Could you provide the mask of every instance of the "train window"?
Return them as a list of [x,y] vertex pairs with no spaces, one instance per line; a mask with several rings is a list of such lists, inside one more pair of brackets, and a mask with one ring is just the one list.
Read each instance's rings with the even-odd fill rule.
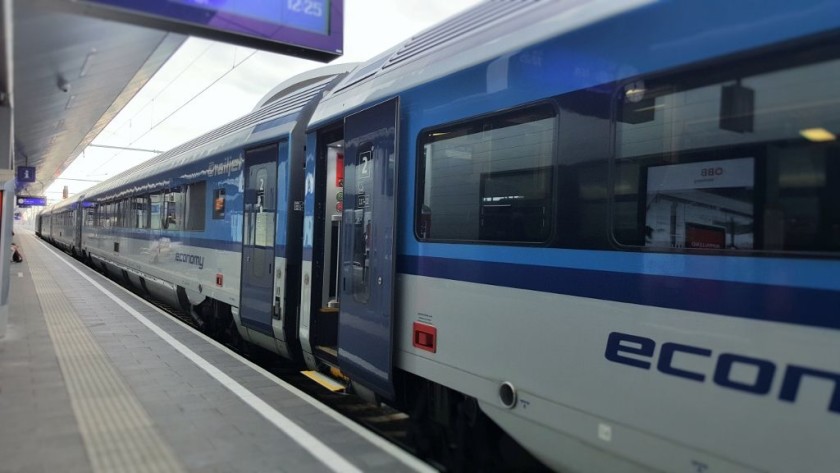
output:
[[113,228],[115,225],[115,202],[108,202],[106,209],[106,222],[105,228]]
[[131,216],[130,224],[133,228],[137,228],[141,229],[148,228],[148,197],[143,197],[137,197],[132,199]]
[[184,201],[185,214],[184,229],[189,230],[201,231],[205,229],[206,210],[206,182],[202,181],[185,186]]
[[96,217],[97,213],[96,210],[97,210],[95,206],[89,206],[84,209],[85,221],[85,227],[93,227],[99,225]]
[[162,197],[160,193],[156,193],[149,196],[150,210],[150,229],[157,230],[161,228],[162,218]]
[[616,118],[616,151],[613,210],[613,233],[619,243],[644,247],[698,250],[840,251],[840,147],[834,134],[840,130],[840,112],[833,99],[840,86],[840,66],[835,47],[832,58],[816,50],[775,56],[776,61],[741,62],[742,68],[730,67],[677,77],[637,81],[626,85],[619,97]]
[[124,207],[122,201],[118,201],[113,204],[114,208],[114,212],[113,217],[114,221],[113,226],[119,228],[124,226],[124,213],[123,211]]
[[133,228],[134,226],[133,218],[134,214],[133,210],[133,199],[128,198],[121,201],[121,207],[122,227],[127,228]]
[[133,197],[122,200],[123,204],[122,210],[123,214],[123,227],[128,228],[135,228],[136,223],[134,220],[135,214],[134,201]]
[[576,91],[556,97],[560,108],[556,176],[556,190],[554,194],[556,208],[555,237],[552,241],[552,246],[567,248],[610,249],[614,246],[609,238],[608,225],[608,192],[609,160],[612,154],[611,144],[612,126],[610,115],[612,96],[610,91],[600,87]]
[[167,190],[163,197],[163,204],[162,227],[164,229],[177,231],[181,230],[183,222],[183,194],[180,187]]
[[477,241],[515,243],[540,243],[548,241],[553,221],[553,157],[555,152],[556,120],[557,113],[553,106],[546,104],[424,131],[420,138],[421,154],[415,227],[417,237],[424,240]]
[[127,199],[122,200],[120,204],[121,206],[120,210],[121,224],[120,226],[124,228],[133,228],[133,223],[132,218],[133,214],[132,203],[132,199]]
[[213,208],[212,219],[224,219],[225,215],[225,188],[219,188],[214,190],[213,195]]

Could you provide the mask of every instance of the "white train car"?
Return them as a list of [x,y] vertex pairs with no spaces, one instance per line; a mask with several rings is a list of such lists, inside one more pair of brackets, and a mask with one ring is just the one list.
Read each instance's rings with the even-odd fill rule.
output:
[[[558,472],[669,471],[681,472],[834,471],[840,458],[831,441],[840,435],[840,149],[840,114],[833,98],[840,85],[840,1],[742,2],[588,1],[487,1],[424,32],[363,64],[283,84],[262,109],[91,189],[78,202],[82,253],[108,272],[191,312],[207,331],[232,334],[325,373],[339,371],[357,393],[409,411],[421,454],[441,450],[453,469],[485,471],[517,468],[518,445]],[[41,217],[54,239],[56,208]]]

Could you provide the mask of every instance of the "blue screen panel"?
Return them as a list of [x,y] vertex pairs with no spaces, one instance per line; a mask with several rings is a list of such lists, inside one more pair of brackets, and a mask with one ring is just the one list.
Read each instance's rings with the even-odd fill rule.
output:
[[40,196],[18,196],[16,200],[18,206],[46,206],[47,202],[46,197]]
[[329,34],[329,0],[288,0],[279,2],[275,0],[247,0],[243,1],[219,0],[168,0],[171,2],[191,6],[205,11],[212,16],[218,13],[227,13],[247,19],[309,31],[324,35]]
[[343,48],[343,0],[77,0],[78,4],[87,7],[85,13],[106,18],[129,22],[186,34],[196,35],[271,51],[324,61],[328,61],[340,56]]

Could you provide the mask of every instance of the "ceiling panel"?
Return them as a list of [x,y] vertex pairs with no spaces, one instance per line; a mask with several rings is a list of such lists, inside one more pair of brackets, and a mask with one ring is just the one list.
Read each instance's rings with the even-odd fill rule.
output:
[[37,183],[19,191],[32,194],[41,194],[131,99],[184,41],[185,37],[145,28],[75,15],[60,11],[53,6],[54,2],[25,0],[14,0],[13,5],[13,63],[14,83],[13,98],[15,125],[15,166],[36,166]]

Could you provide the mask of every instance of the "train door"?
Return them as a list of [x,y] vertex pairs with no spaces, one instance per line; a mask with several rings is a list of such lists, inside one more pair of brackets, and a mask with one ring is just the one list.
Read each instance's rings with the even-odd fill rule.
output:
[[273,269],[275,253],[275,229],[278,144],[277,143],[245,151],[244,185],[243,236],[241,271],[240,310],[239,314],[243,326],[271,336],[272,332],[271,324],[273,297]]
[[86,210],[83,206],[83,202],[80,198],[74,205],[74,233],[73,238],[74,250],[80,252],[82,249],[82,229],[84,221],[84,217]]
[[338,355],[340,368],[348,375],[388,398],[393,396],[392,371],[392,355],[394,302],[396,189],[397,177],[398,97],[345,118],[344,127],[344,199],[341,234],[340,269],[340,307],[338,337]]

